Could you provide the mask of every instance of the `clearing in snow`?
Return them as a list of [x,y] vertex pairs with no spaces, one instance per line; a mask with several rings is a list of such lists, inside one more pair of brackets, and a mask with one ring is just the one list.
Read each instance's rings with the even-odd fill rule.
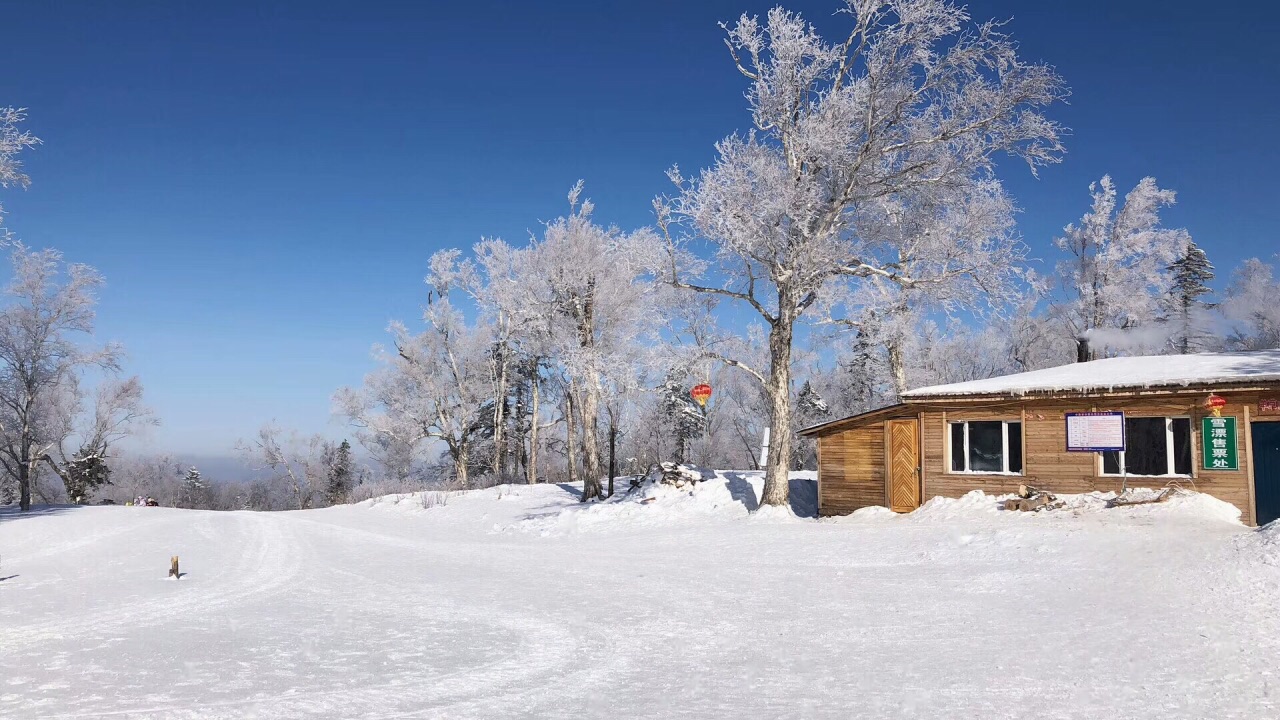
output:
[[[133,507],[82,507],[0,512],[0,716],[7,718],[303,718],[706,717],[1173,718],[1276,717],[1280,712],[1274,690],[1280,646],[1280,530],[1243,528],[1233,507],[1199,494],[1164,503],[1107,509],[1104,496],[1068,496],[1065,509],[1040,513],[1001,512],[990,495],[933,500],[909,516],[871,507],[848,517],[820,521],[783,512],[752,513],[760,484],[757,473],[722,473],[690,490],[658,486],[584,507],[570,485],[506,486],[462,493],[393,496],[331,509],[279,513],[213,512]],[[792,481],[802,504],[813,498],[807,475]],[[184,579],[166,579],[170,555],[180,555]]]

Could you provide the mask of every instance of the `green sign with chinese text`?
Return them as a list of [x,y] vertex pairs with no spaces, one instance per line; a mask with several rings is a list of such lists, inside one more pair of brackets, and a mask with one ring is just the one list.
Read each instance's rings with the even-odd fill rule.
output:
[[1236,417],[1204,417],[1202,421],[1202,463],[1205,470],[1221,470],[1234,471],[1239,469],[1238,461]]

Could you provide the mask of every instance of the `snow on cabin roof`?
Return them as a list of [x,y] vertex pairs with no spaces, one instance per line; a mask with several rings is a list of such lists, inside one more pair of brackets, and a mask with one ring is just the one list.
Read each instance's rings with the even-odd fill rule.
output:
[[1249,382],[1280,382],[1280,349],[1253,352],[1177,355],[1111,358],[980,380],[919,388],[903,393],[903,399],[988,395],[1021,395],[1058,392],[1102,392],[1126,389],[1164,388]]

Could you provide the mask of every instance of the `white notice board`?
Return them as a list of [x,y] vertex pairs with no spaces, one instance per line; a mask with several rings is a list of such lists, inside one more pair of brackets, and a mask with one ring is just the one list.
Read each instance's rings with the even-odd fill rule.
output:
[[1083,412],[1083,413],[1066,413],[1067,452],[1087,452],[1120,451],[1125,449],[1125,427],[1124,414],[1120,412]]

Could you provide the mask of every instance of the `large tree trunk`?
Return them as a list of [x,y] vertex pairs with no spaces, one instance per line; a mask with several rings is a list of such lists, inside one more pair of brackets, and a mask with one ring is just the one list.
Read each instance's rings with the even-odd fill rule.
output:
[[584,466],[584,484],[583,501],[602,497],[600,450],[598,423],[601,391],[599,373],[595,363],[594,340],[594,296],[595,284],[594,279],[590,282],[582,304],[579,325],[579,340],[586,362],[581,400]]
[[[493,440],[495,449],[492,470],[499,481],[505,480],[506,468],[506,455],[505,416],[507,387],[507,350],[505,342],[500,344],[497,350],[495,374],[495,404],[493,416],[494,430]],[[499,321],[505,325],[505,318]]]
[[889,341],[886,345],[889,365],[896,394],[900,397],[907,390],[906,365],[904,354],[901,342],[897,339]]
[[455,477],[463,489],[469,489],[468,467],[469,453],[465,443],[458,446],[452,453],[455,465]]
[[770,362],[769,376],[766,390],[771,402],[770,439],[761,504],[780,506],[789,504],[789,469],[792,439],[790,386],[792,341],[795,318],[786,308],[795,306],[794,302],[788,303],[785,293],[779,303],[783,310],[778,319],[772,326],[769,338]]
[[531,399],[529,421],[529,445],[526,463],[526,479],[529,484],[536,484],[538,480],[538,443],[539,421],[539,405],[540,393],[536,366],[531,382]]
[[30,510],[31,506],[31,480],[29,463],[24,461],[19,464],[18,471],[18,479],[20,498],[20,510],[25,512]]
[[616,474],[616,446],[617,430],[616,423],[612,414],[610,415],[609,435],[609,452],[608,475],[608,485],[607,492],[609,497],[613,497]]
[[576,412],[576,404],[574,400],[574,392],[571,382],[569,391],[566,392],[564,414],[566,425],[566,456],[568,483],[577,483],[578,478],[576,436],[577,428],[575,416]]
[[583,501],[601,497],[603,493],[601,478],[601,458],[598,429],[599,399],[600,391],[598,377],[592,367],[588,372],[584,385],[581,405],[583,433],[583,449],[584,481]]

